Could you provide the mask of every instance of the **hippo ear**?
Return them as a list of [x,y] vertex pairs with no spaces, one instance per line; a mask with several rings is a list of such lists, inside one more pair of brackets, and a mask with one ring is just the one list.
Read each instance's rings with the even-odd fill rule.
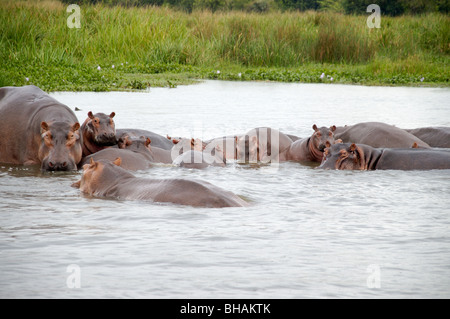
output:
[[120,166],[122,162],[121,158],[119,157],[114,160],[116,161],[113,161],[113,164],[117,166]]
[[171,140],[171,137],[170,136],[166,134],[166,138],[169,140]]
[[318,130],[318,128],[316,124],[314,124],[312,128],[313,128],[313,130],[317,132]]
[[80,129],[80,125],[77,121],[77,123],[73,124],[71,128],[71,131],[74,132],[78,131]]
[[49,126],[47,122],[43,121],[42,123],[41,121],[41,134],[46,132],[49,131]]
[[326,146],[328,149],[331,145],[329,141],[326,141]]
[[195,142],[194,138],[191,138],[191,146],[194,147],[195,146]]
[[148,147],[151,143],[151,139],[147,137],[146,141],[145,142],[145,146]]
[[412,148],[419,148],[418,144],[416,143],[418,142],[414,142],[414,145],[413,143]]
[[90,159],[90,163],[88,164],[93,165],[95,164],[95,163],[94,159],[91,157]]
[[172,139],[173,144],[178,144],[180,140],[178,139]]
[[80,188],[81,186],[81,180],[78,181],[71,184],[71,186],[75,188]]
[[113,117],[114,119],[115,113],[115,112],[112,112],[109,117],[112,119]]
[[95,118],[91,110],[90,112],[89,110],[88,115],[88,116],[90,119],[94,119]]
[[126,140],[126,146],[129,146],[133,144],[133,142],[127,135]]
[[333,133],[336,129],[336,126],[334,125],[330,127],[330,129]]
[[356,144],[354,143],[352,143],[349,149],[349,151],[354,152],[356,149]]

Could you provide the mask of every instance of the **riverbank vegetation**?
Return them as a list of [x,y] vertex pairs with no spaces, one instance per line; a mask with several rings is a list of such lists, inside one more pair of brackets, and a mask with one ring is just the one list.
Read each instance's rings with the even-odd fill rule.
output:
[[252,80],[318,83],[352,83],[368,85],[418,85],[449,86],[450,18],[446,13],[432,12],[416,15],[382,16],[380,28],[369,28],[366,23],[369,13],[357,15],[328,11],[271,10],[264,13],[249,11],[193,10],[191,13],[166,6],[133,6],[80,3],[80,28],[69,28],[67,22],[73,12],[67,12],[67,4],[57,1],[14,1],[0,0],[0,86],[34,84],[46,90],[108,90],[143,89],[149,86],[174,86],[193,82],[197,79]]

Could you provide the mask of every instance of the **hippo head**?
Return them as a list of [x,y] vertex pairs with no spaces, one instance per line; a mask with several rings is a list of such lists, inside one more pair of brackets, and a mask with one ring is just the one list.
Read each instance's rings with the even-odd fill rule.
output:
[[112,170],[111,166],[121,166],[121,157],[112,162],[113,163],[102,160],[96,162],[93,158],[90,159],[90,163],[83,165],[83,172],[82,176],[80,180],[72,184],[72,186],[80,189],[84,193],[92,195],[100,190],[104,187],[108,188],[107,187],[115,182],[117,177],[117,173]]
[[323,160],[321,164],[318,168],[325,169],[353,170],[365,170],[365,158],[363,149],[355,144],[344,143],[336,143],[338,144],[331,145],[327,144],[327,148],[325,148]]
[[141,137],[137,139],[135,138],[133,139],[126,135],[118,139],[117,143],[120,150],[121,149],[125,149],[136,152],[142,152],[149,151],[150,149],[151,139],[147,137],[141,136]]
[[205,149],[207,144],[200,139],[198,138],[182,138],[180,139],[172,139],[174,146],[171,150],[171,155],[173,160],[174,159],[176,158],[180,155],[186,152],[191,151],[197,151],[201,152]]
[[311,135],[311,140],[313,147],[321,152],[323,152],[326,147],[328,141],[329,145],[333,145],[335,141],[333,132],[336,130],[336,126],[334,125],[329,128],[325,127],[318,128],[315,123],[312,128],[313,128],[314,132],[312,136]]
[[80,135],[79,131],[80,127],[80,123],[71,124],[64,122],[52,122],[54,123],[41,122],[41,143],[39,149],[38,156],[41,163],[41,169],[45,171],[68,171],[77,170],[77,164],[81,161],[82,155],[82,149]]
[[88,118],[85,123],[87,132],[90,137],[96,145],[101,146],[111,146],[117,144],[116,137],[115,124],[113,120],[115,113],[113,112],[109,115],[102,113],[98,113],[94,114],[90,111],[88,114]]

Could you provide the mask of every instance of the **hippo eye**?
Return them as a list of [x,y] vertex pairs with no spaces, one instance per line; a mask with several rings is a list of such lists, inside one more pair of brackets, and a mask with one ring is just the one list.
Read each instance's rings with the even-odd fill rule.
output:
[[319,131],[317,134],[318,137],[321,137],[322,135]]
[[331,137],[332,135],[333,137],[333,133],[330,131],[328,135]]

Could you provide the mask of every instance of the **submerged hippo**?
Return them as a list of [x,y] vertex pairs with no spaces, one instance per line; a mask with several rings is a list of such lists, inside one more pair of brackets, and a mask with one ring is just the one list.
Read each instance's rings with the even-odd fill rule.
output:
[[442,169],[450,169],[450,152],[433,149],[409,148],[405,149],[397,148],[374,148],[370,146],[362,144],[346,143],[339,143],[326,148],[323,163],[317,168],[328,169],[351,170],[384,170],[388,169],[397,170],[419,170]]
[[280,154],[286,151],[292,143],[292,141],[286,134],[282,133],[278,130],[268,127],[259,127],[251,130],[239,137],[236,137],[236,158],[238,162],[260,162],[267,163],[273,160],[278,161]]
[[415,136],[432,147],[441,148],[450,148],[450,127],[423,127],[425,128],[410,129],[404,130]]
[[429,148],[430,146],[415,136],[409,133],[404,130],[388,124],[379,122],[366,122],[364,123],[360,123],[344,127],[339,129],[340,133],[335,133],[335,138],[340,139],[345,143],[358,143],[372,146],[373,147],[400,148],[408,148],[416,142],[420,148]]
[[142,137],[138,139],[131,139],[127,136],[126,136],[118,141],[118,145],[119,149],[131,151],[138,153],[145,157],[149,162],[154,163],[161,163],[168,164],[172,163],[171,151],[159,148],[158,147],[154,147],[150,138]]
[[106,148],[117,144],[116,137],[115,124],[113,119],[115,115],[114,111],[109,115],[103,113],[99,113],[93,114],[90,110],[88,113],[88,117],[81,126],[81,130],[83,138],[83,156],[87,156],[95,153]]
[[51,97],[36,86],[26,86],[22,87],[4,87],[0,89],[0,162],[13,164],[34,165],[40,165],[43,171],[68,171],[75,170],[82,157],[82,138],[79,130],[80,126],[74,113],[70,108]]
[[113,162],[91,160],[89,164],[84,165],[84,170],[80,181],[76,182],[72,186],[79,188],[82,192],[91,196],[123,200],[136,200],[165,203],[171,203],[183,205],[188,205],[196,207],[238,207],[249,206],[246,202],[236,195],[204,181],[196,181],[181,179],[158,179],[140,178],[136,177],[128,171],[120,167],[122,159],[118,158]]
[[152,146],[167,150],[171,150],[174,145],[172,141],[166,137],[150,131],[139,129],[116,129],[116,136],[117,140],[126,136],[128,136],[131,140],[140,139],[141,137],[150,138],[152,142]]
[[331,144],[331,145],[335,143],[334,133],[333,132],[337,129],[334,125],[329,128],[325,127],[318,128],[315,123],[312,128],[313,128],[314,132],[311,137],[300,139],[292,143],[285,151],[280,154],[280,161],[297,161],[301,162],[304,161],[317,162],[321,162],[323,157],[323,153],[327,143]]
[[122,168],[133,171],[144,170],[152,167],[152,161],[141,153],[125,149],[111,148],[107,148],[83,158],[79,166],[81,168],[86,164],[90,163],[91,159],[96,161],[103,160],[113,161],[119,157],[122,159]]
[[190,150],[180,155],[175,159],[174,158],[173,164],[181,167],[188,168],[202,169],[206,168],[210,166],[218,166],[225,167],[225,162],[224,158],[222,154],[212,155],[206,152],[198,151],[194,150]]

